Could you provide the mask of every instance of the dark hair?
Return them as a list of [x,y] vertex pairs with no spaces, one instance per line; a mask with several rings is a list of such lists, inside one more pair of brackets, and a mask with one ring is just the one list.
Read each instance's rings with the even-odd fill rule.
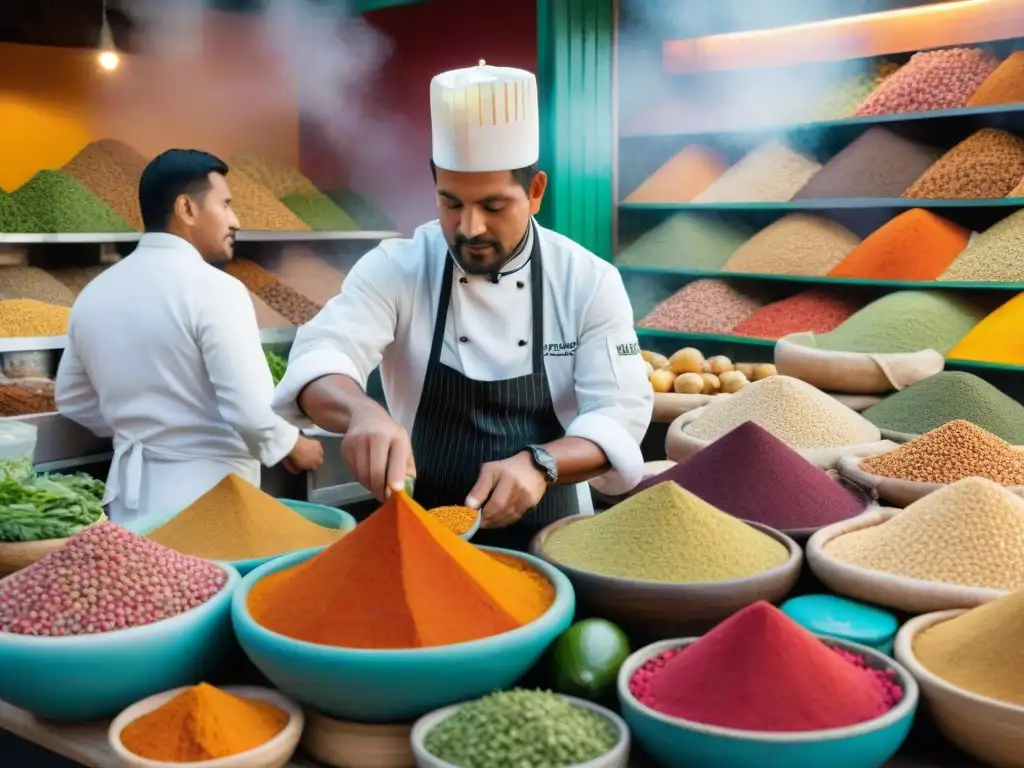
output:
[[214,155],[198,150],[171,149],[160,154],[149,163],[142,173],[139,185],[139,201],[144,228],[148,232],[166,231],[172,214],[175,202],[180,195],[184,194],[201,198],[210,188],[210,173],[228,174],[228,167],[226,163]]
[[[510,171],[515,182],[521,186],[526,192],[528,196],[530,192],[530,186],[534,178],[540,170],[538,162],[527,166]],[[436,184],[437,176],[436,172],[437,167],[432,158],[430,164],[432,175]]]

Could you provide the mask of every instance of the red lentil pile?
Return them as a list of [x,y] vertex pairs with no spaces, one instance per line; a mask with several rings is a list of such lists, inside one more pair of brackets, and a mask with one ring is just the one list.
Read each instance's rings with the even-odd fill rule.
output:
[[808,290],[782,300],[768,304],[737,325],[732,332],[739,335],[770,339],[778,339],[789,334],[809,331],[820,334],[833,330],[862,307],[862,303],[855,299],[819,290]]
[[66,636],[101,633],[146,625],[182,614],[208,601],[227,584],[228,574],[223,568],[203,559],[183,555],[109,522],[90,526],[72,538],[60,549],[0,581],[0,632],[42,636]]
[[759,301],[721,280],[704,279],[692,282],[658,305],[637,324],[642,327],[692,333],[728,333],[739,323],[754,313],[762,305]]

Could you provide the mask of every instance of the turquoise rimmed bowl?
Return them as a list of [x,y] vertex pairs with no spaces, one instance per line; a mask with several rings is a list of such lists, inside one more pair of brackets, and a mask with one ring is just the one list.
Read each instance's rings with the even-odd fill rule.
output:
[[237,638],[251,661],[278,689],[330,717],[356,722],[381,723],[407,720],[446,705],[477,698],[495,690],[510,687],[537,662],[553,640],[571,625],[576,601],[570,581],[556,569],[532,556],[505,549],[480,548],[519,558],[546,576],[555,587],[555,601],[535,622],[503,634],[454,645],[412,649],[369,650],[318,645],[284,636],[260,626],[249,614],[247,602],[250,589],[263,578],[306,561],[320,550],[295,553],[264,564],[246,576],[232,599],[232,616]]
[[617,686],[623,716],[637,741],[659,764],[672,768],[821,768],[881,768],[897,752],[909,733],[918,706],[919,690],[915,679],[902,665],[874,649],[853,642],[818,636],[826,644],[859,654],[873,667],[893,670],[904,692],[902,700],[890,711],[878,718],[848,727],[806,732],[769,732],[749,731],[712,726],[662,714],[637,701],[629,691],[629,681],[641,666],[664,651],[685,647],[699,638],[666,640],[641,648],[626,659],[619,671]]

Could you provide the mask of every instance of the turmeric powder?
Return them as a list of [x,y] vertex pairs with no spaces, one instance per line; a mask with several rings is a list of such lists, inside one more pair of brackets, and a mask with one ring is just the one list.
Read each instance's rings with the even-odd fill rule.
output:
[[249,590],[248,607],[253,620],[271,631],[306,642],[350,648],[393,649],[438,646],[471,641],[513,630],[539,618],[552,604],[555,590],[541,574],[533,576],[498,560],[452,534],[404,493],[396,494],[346,537],[304,562],[261,579]]
[[947,354],[947,358],[953,360],[965,360],[1014,366],[1024,365],[1024,335],[1021,330],[1024,319],[1024,292],[1008,301],[983,319],[960,340]]
[[180,693],[160,707],[128,724],[120,733],[121,744],[130,752],[148,760],[176,763],[196,762],[223,758],[249,751],[263,745],[279,734],[289,722],[289,714],[269,702],[233,696],[204,682]]
[[443,506],[429,510],[428,514],[455,534],[460,535],[470,530],[475,523],[478,516],[478,511],[468,507],[460,506]]

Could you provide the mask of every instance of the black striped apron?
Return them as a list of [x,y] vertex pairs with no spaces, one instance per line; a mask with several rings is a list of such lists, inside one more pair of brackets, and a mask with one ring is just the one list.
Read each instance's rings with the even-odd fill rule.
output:
[[[538,234],[535,229],[531,256],[532,326],[532,374],[490,382],[473,380],[440,362],[455,269],[449,258],[445,268],[428,364],[411,438],[417,470],[414,498],[425,508],[463,504],[484,463],[509,458],[530,445],[547,443],[565,436],[553,404],[543,360],[543,331],[544,327],[542,261]],[[476,544],[525,550],[534,534],[550,522],[579,512],[579,502],[574,484],[551,486],[539,504],[527,512],[517,524],[501,529],[481,529],[472,541]]]

